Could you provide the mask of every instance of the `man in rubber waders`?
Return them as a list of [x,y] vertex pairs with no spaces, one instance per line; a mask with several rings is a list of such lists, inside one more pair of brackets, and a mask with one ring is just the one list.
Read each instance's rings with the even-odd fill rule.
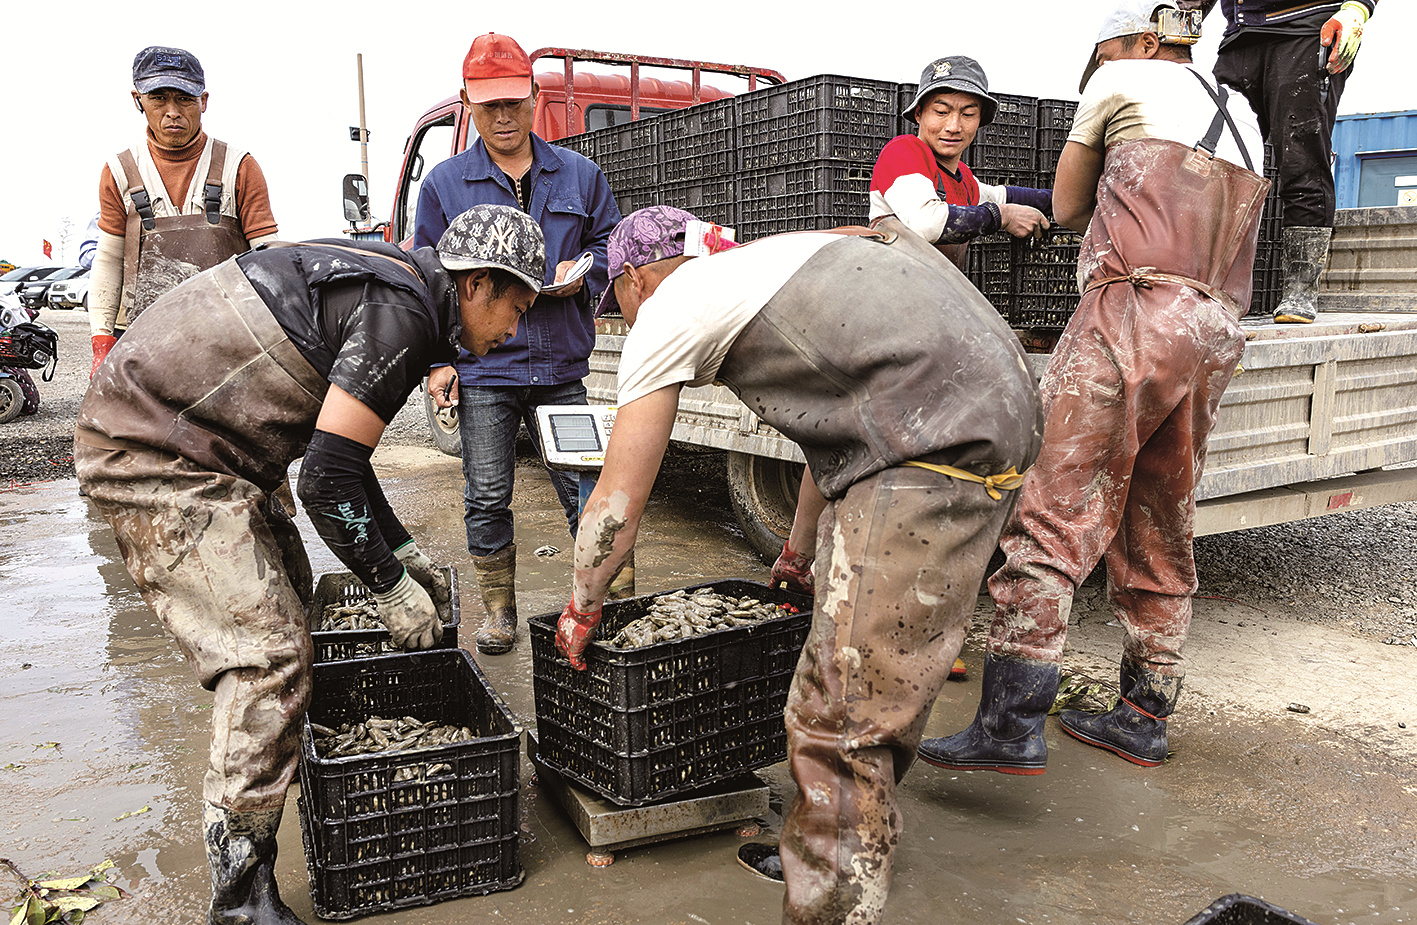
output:
[[1221,396],[1235,371],[1245,342],[1237,320],[1248,308],[1261,208],[1267,191],[1258,123],[1243,97],[1216,86],[1190,65],[1189,45],[1200,32],[1170,4],[1128,0],[1108,14],[1083,74],[1082,99],[1059,165],[1053,200],[1056,220],[1085,234],[1078,264],[1083,293],[1041,380],[1047,419],[1042,453],[1025,479],[1016,510],[1000,542],[1007,561],[988,581],[996,611],[989,636],[978,715],[964,732],[920,744],[920,757],[942,768],[1042,775],[1046,766],[1045,719],[1056,697],[1068,618],[1075,589],[1103,558],[1112,609],[1127,631],[1120,667],[1121,699],[1105,716],[1064,710],[1059,718],[1066,733],[1143,766],[1158,766],[1169,754],[1165,720],[1175,709],[1184,671],[1182,654],[1196,583],[1192,546],[1196,490]]
[[239,148],[208,136],[200,123],[208,101],[203,65],[189,52],[180,48],[149,46],[134,56],[132,100],[148,124],[146,141],[111,158],[101,171],[97,244],[91,268],[90,319],[94,370],[133,320],[157,298],[182,281],[256,245],[274,239],[277,229],[264,176],[254,158]]
[[[599,309],[618,307],[630,326],[619,370],[619,408],[602,473],[581,521],[572,598],[559,619],[556,645],[575,667],[585,669],[610,583],[630,552],[672,429],[681,388],[719,382],[731,388],[750,409],[801,447],[826,504],[817,529],[814,621],[790,690],[785,715],[791,769],[799,790],[781,833],[785,923],[879,922],[890,882],[892,855],[903,826],[895,788],[911,765],[928,715],[960,646],[987,564],[1009,512],[1019,471],[1029,467],[1042,440],[1038,393],[1018,341],[993,308],[944,256],[893,218],[875,227],[780,235],[703,256],[697,241],[685,252],[690,213],[657,205],[636,212],[620,222],[607,243],[612,283]],[[918,320],[910,326],[880,322],[897,316]]]
[[407,649],[426,649],[438,643],[450,595],[448,578],[413,541],[384,496],[369,460],[378,439],[432,363],[450,361],[459,346],[479,355],[512,336],[543,282],[544,253],[540,228],[524,212],[507,206],[481,206],[457,217],[434,248],[403,252],[390,244],[323,241],[269,245],[221,263],[154,301],[95,372],[78,414],[74,452],[79,484],[112,527],[129,573],[145,599],[178,644],[203,686],[214,692],[210,762],[203,784],[205,841],[213,888],[209,925],[289,925],[300,921],[278,897],[274,875],[277,830],[297,759],[298,726],[310,700],[313,650],[306,610],[313,593],[309,560],[290,516],[272,494],[294,460],[303,456],[297,492],[322,540],[369,589],[394,642]]

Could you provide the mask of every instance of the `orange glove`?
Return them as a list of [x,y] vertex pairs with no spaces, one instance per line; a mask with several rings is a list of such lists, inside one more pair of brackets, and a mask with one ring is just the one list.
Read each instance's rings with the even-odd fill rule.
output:
[[1337,74],[1351,66],[1358,52],[1363,36],[1363,28],[1368,18],[1368,10],[1363,4],[1349,0],[1322,25],[1320,38],[1323,46],[1332,48],[1327,64],[1327,72]]
[[91,336],[93,363],[91,370],[91,377],[116,343],[117,339],[114,335],[96,334]]
[[811,569],[813,559],[792,551],[785,542],[782,552],[772,568],[770,580],[770,586],[774,588],[784,587],[788,590],[810,595],[814,594],[814,579]]
[[555,644],[557,650],[564,655],[577,670],[585,670],[587,666],[583,658],[583,653],[589,645],[602,618],[602,608],[598,607],[594,611],[583,613],[576,609],[573,596],[558,620]]

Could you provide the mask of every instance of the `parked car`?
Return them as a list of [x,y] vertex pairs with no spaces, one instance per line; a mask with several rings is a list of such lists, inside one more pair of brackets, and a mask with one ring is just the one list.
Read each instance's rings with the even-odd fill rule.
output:
[[55,283],[87,273],[83,267],[65,267],[47,275],[30,280],[19,285],[17,291],[21,301],[26,307],[37,308],[46,306],[48,302],[48,295],[51,288]]
[[54,282],[48,293],[48,304],[50,308],[61,309],[71,309],[75,307],[82,307],[87,310],[88,293],[91,279],[88,269],[68,278]]
[[17,287],[26,282],[47,276],[61,269],[57,266],[33,266],[13,269],[0,277],[0,294],[8,294],[16,291]]

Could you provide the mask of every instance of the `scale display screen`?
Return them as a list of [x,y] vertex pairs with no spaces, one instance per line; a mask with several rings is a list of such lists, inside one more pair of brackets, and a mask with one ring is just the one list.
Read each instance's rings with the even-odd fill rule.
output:
[[543,405],[537,407],[536,411],[544,457],[552,468],[580,471],[593,471],[601,468],[616,413],[616,406],[588,405]]

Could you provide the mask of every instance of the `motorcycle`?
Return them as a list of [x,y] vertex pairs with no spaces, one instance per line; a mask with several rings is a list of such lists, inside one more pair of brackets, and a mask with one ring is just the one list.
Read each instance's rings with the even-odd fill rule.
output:
[[22,305],[14,294],[0,295],[0,424],[7,423],[22,414],[33,414],[38,411],[40,396],[27,369],[43,369],[42,379],[47,382],[52,380],[57,366],[57,333],[47,326],[34,320],[39,313]]

